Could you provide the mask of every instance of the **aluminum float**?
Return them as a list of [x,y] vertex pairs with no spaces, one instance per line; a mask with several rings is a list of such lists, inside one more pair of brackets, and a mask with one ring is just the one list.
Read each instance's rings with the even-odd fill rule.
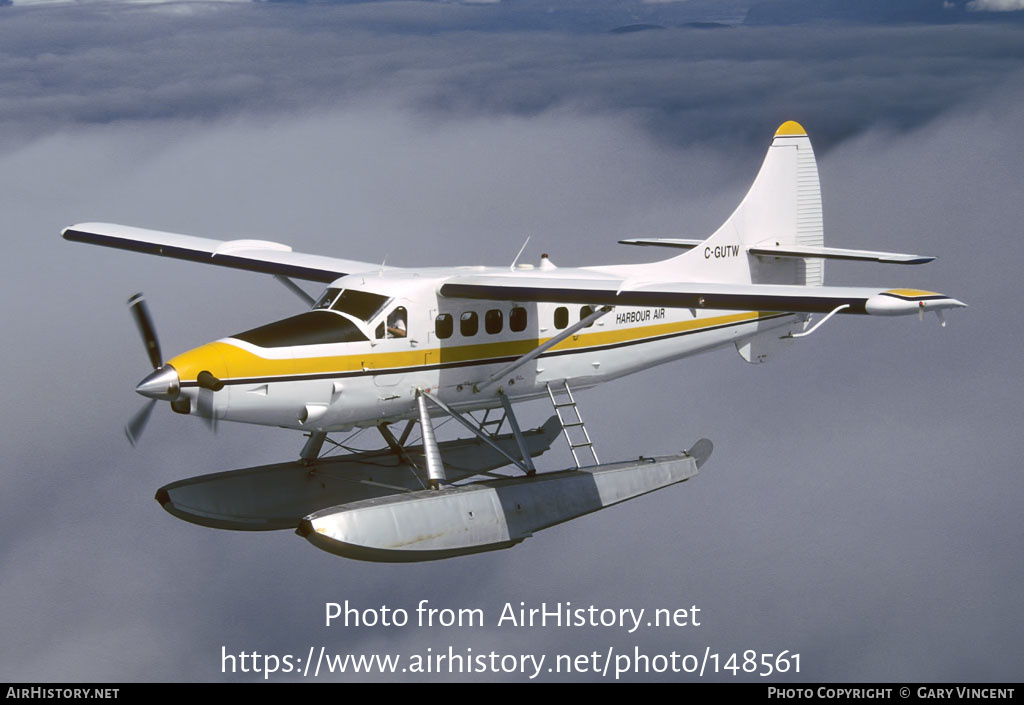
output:
[[358,501],[314,512],[301,521],[297,532],[318,548],[348,558],[381,562],[411,562],[435,560],[515,546],[535,532],[693,478],[712,452],[712,442],[703,438],[685,453],[516,478],[480,482],[436,491],[427,490]]
[[[412,471],[404,458],[387,447],[377,451],[322,457],[311,463],[293,461],[199,476],[168,484],[157,491],[156,498],[166,511],[183,520],[212,528],[249,531],[295,529],[304,517],[318,510],[344,503],[398,493],[403,497],[425,487],[425,480]],[[490,471],[508,463],[504,457],[475,438],[448,441],[437,444],[449,463],[449,479],[454,481]],[[553,416],[542,427],[522,433],[531,457],[543,454],[562,430]],[[423,446],[403,448],[406,458],[424,467]],[[496,444],[510,452],[518,447],[512,433],[495,437]]]

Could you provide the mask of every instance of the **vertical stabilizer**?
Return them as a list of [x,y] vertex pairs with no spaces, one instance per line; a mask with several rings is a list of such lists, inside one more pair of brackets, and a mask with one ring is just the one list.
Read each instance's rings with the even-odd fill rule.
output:
[[703,281],[741,283],[819,285],[823,284],[823,261],[819,259],[787,259],[747,254],[747,248],[762,244],[823,246],[823,225],[820,187],[815,156],[804,128],[794,121],[788,121],[779,127],[755,180],[739,206],[715,233],[695,248],[669,261],[684,267]]

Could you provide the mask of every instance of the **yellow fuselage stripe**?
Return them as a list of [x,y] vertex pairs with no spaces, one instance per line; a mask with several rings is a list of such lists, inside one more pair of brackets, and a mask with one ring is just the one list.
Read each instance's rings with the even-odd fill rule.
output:
[[[477,361],[483,363],[495,358],[517,357],[530,352],[551,338],[532,339],[463,345],[452,345],[397,352],[373,352],[369,350],[356,354],[276,359],[268,359],[226,342],[211,342],[169,360],[182,381],[194,381],[199,372],[205,370],[224,378],[251,378],[295,375],[352,372],[362,370],[398,370],[426,365]],[[552,351],[577,350],[583,353],[589,348],[656,338],[677,333],[694,331],[776,315],[746,312],[735,314],[645,326],[579,333],[552,347]]]

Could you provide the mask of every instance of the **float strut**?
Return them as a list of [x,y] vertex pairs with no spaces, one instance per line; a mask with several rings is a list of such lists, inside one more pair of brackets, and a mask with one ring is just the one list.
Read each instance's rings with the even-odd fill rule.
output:
[[414,470],[418,470],[417,466],[405,450],[404,446],[404,442],[408,435],[408,427],[402,435],[401,439],[396,439],[390,430],[388,424],[381,422],[377,427],[383,438],[390,448],[400,459]]
[[403,448],[414,427],[416,423],[416,419],[410,419],[407,423],[398,441],[398,442]]
[[499,389],[499,397],[504,408],[506,416],[508,420],[521,455],[523,463],[526,467],[526,475],[531,476],[536,475],[536,470],[532,462],[532,457],[527,447],[519,426],[510,401],[505,393]]
[[418,391],[417,398],[423,446],[427,469],[429,486],[433,489],[438,489],[441,483],[447,482],[445,471],[438,446],[435,437],[432,424],[426,404],[427,400],[424,392]]
[[446,404],[427,392],[419,391],[421,401],[425,397],[474,434],[498,453],[506,458],[525,473],[529,473],[529,470],[524,463],[507,452],[493,441],[489,436],[480,430],[473,424],[468,421],[460,414]]
[[310,433],[308,439],[300,453],[300,459],[303,464],[307,466],[314,464],[318,457],[323,444],[327,436],[326,432],[315,431]]

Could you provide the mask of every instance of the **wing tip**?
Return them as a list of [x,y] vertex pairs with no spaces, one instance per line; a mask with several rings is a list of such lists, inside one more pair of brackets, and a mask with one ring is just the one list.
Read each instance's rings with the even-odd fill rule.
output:
[[67,226],[61,230],[61,236],[67,240],[78,240],[81,234],[90,234],[96,231],[112,227],[122,227],[112,225],[107,223],[95,222],[81,222]]
[[66,227],[61,230],[61,237],[66,240],[71,241],[80,241],[80,234],[82,230],[82,224],[75,224]]

